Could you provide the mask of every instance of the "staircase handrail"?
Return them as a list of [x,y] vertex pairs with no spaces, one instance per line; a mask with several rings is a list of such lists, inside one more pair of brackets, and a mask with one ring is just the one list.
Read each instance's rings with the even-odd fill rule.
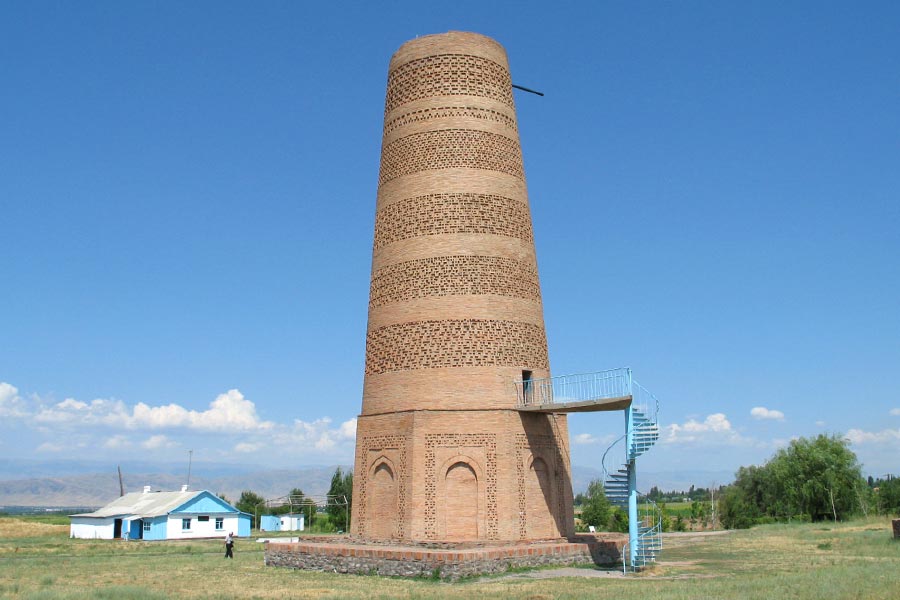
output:
[[[601,459],[601,463],[603,474],[603,480],[604,482],[609,479],[609,471],[606,464],[606,458],[608,454],[614,447],[625,439],[627,435],[623,435],[610,444],[604,452]],[[623,461],[619,461],[620,463]]]
[[[639,550],[646,545],[650,541],[656,541],[658,538],[659,546],[654,552],[656,555],[662,547],[662,512],[658,505],[645,494],[639,492],[639,505],[647,506],[650,505],[654,514],[654,524],[646,531],[638,535],[638,546]],[[627,573],[627,560],[631,553],[628,552],[630,541],[626,541],[622,551],[623,573]],[[631,564],[631,570],[634,571],[640,567],[644,566],[644,564],[637,565]]]
[[514,381],[519,407],[579,401],[621,398],[632,396],[632,383],[631,368],[625,367],[596,372],[565,375],[538,379],[526,379]]
[[656,551],[657,554],[660,549],[661,551],[662,541],[661,535],[662,531],[662,512],[658,505],[653,501],[646,497],[646,495],[642,495],[639,497],[644,499],[642,503],[645,507],[648,503],[652,508],[655,513],[655,524],[648,530],[638,536],[644,546],[643,540],[648,539],[659,539],[659,547]]
[[636,381],[632,380],[632,407],[640,410],[649,419],[654,423],[658,423],[659,401],[656,396]]

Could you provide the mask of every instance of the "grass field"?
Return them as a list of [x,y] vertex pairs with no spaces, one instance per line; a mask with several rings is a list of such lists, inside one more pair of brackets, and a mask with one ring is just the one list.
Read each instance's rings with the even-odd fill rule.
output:
[[263,566],[263,545],[246,539],[237,541],[234,561],[224,560],[221,541],[157,542],[69,540],[67,519],[0,518],[0,597],[42,600],[100,598],[131,600],[189,598],[461,598],[519,598],[532,600],[562,598],[680,599],[701,598],[819,599],[828,598],[893,599],[900,597],[900,543],[891,539],[890,522],[885,518],[834,524],[771,525],[719,535],[677,534],[667,536],[661,564],[637,576],[622,577],[616,572],[603,577],[533,577],[551,575],[552,571],[514,574],[455,583],[293,571]]

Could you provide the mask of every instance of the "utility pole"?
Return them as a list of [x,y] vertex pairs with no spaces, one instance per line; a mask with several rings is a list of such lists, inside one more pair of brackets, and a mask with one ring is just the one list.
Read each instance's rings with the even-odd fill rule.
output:
[[192,450],[189,450],[189,464],[187,478],[187,482],[188,490],[190,487],[191,470],[192,460]]
[[120,497],[125,495],[125,491],[124,487],[122,474],[121,469],[119,465],[117,465],[117,467],[120,489]]

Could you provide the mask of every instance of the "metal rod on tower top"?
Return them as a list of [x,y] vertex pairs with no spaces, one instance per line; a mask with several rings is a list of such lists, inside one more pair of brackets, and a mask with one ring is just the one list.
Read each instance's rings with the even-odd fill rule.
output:
[[545,95],[541,92],[540,92],[521,86],[515,84],[511,84],[513,88],[521,90],[538,95],[543,97]]

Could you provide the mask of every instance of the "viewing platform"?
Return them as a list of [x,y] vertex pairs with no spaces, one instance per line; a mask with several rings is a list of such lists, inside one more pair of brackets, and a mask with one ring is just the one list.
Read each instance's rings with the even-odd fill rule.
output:
[[655,414],[658,403],[655,396],[633,379],[630,368],[618,368],[594,373],[567,375],[541,379],[525,378],[515,382],[517,398],[517,409],[521,411],[558,413],[612,411],[622,410],[632,406],[641,409],[646,414]]

